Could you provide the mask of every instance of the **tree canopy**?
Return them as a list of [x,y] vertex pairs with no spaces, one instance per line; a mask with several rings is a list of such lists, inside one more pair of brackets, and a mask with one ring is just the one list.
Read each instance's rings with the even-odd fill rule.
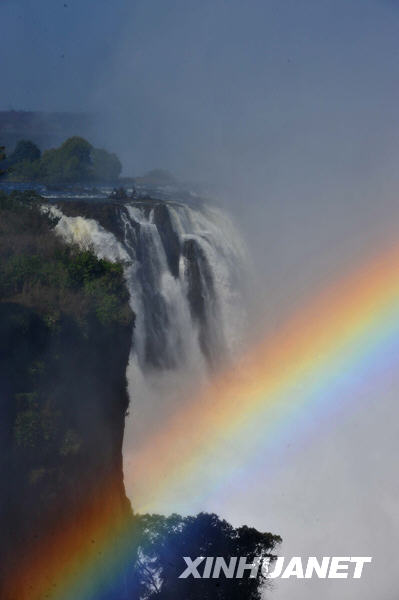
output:
[[135,585],[137,597],[149,600],[260,600],[266,581],[260,570],[256,578],[250,578],[247,574],[241,579],[227,578],[222,575],[218,578],[180,579],[179,575],[185,570],[186,564],[183,557],[188,556],[192,558],[203,556],[223,557],[227,563],[231,557],[246,557],[249,564],[255,556],[275,558],[270,552],[281,542],[281,538],[270,533],[263,533],[247,526],[235,528],[225,520],[219,518],[216,514],[201,513],[196,516],[181,517],[175,514],[168,517],[157,515],[146,515],[136,516],[141,531],[138,561],[135,568]]
[[121,164],[119,159],[116,154],[107,152],[106,150],[93,148],[91,154],[92,168],[92,172],[95,179],[101,181],[115,181],[119,178],[121,171]]
[[78,136],[73,136],[65,141],[60,147],[43,151],[42,155],[37,147],[31,141],[19,141],[10,158],[11,170],[10,179],[16,181],[37,181],[49,184],[66,184],[100,182],[114,182],[118,180],[122,166],[117,156],[103,149],[94,148],[87,140]]
[[17,144],[13,152],[9,157],[9,161],[11,165],[26,161],[32,162],[40,159],[41,155],[41,151],[33,142],[26,140],[20,140]]
[[0,146],[0,178],[8,172],[6,170],[2,168],[1,163],[5,164],[4,163],[4,162],[6,159],[5,148],[4,146]]

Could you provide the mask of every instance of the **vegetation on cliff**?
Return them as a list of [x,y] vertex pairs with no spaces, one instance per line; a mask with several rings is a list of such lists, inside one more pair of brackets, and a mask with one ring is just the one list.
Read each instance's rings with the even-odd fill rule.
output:
[[42,153],[36,145],[28,140],[20,140],[11,154],[7,162],[10,172],[7,179],[17,182],[39,182],[49,184],[70,184],[96,182],[114,182],[118,180],[122,167],[117,156],[103,149],[94,148],[88,141],[81,137],[75,136],[66,140],[60,147],[46,150]]
[[29,192],[24,194],[0,195],[0,302],[8,301],[17,303],[37,310],[49,324],[57,322],[61,314],[73,316],[82,326],[95,317],[101,324],[127,324],[131,318],[128,302],[128,294],[123,278],[123,265],[112,263],[104,259],[98,259],[92,251],[68,245],[53,233],[54,218],[41,210],[42,198]]

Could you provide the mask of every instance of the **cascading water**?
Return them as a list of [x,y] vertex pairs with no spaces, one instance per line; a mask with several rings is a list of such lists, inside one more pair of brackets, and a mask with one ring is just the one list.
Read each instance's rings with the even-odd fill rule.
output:
[[148,200],[114,204],[111,222],[101,223],[101,219],[65,215],[55,207],[49,209],[59,219],[55,230],[68,241],[91,247],[99,257],[124,261],[126,278],[132,308],[136,316],[128,378],[133,418],[127,418],[124,447],[124,464],[125,482],[129,496],[135,496],[138,483],[129,470],[129,457],[149,430],[159,427],[167,414],[177,409],[188,390],[237,352],[246,324],[246,319],[242,294],[247,264],[246,251],[240,237],[227,215],[218,209],[202,203],[194,206],[176,202]]

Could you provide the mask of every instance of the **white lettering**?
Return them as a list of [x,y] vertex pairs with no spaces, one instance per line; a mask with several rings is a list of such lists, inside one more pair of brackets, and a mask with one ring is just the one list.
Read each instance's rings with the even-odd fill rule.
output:
[[326,578],[330,561],[330,557],[323,557],[321,566],[316,557],[309,557],[307,565],[305,574],[305,578],[312,578],[313,572],[315,572],[318,578]]
[[303,579],[304,577],[302,562],[301,557],[293,557],[288,564],[282,576],[283,579],[287,579],[292,576]]
[[251,570],[250,578],[256,578],[260,567],[261,557],[255,557],[253,563],[246,563],[246,557],[240,557],[239,564],[237,569],[236,578],[242,578],[245,570]]
[[339,578],[343,579],[348,577],[348,572],[340,572],[343,570],[348,570],[349,564],[340,565],[341,562],[349,562],[351,557],[332,557],[330,567],[328,578]]
[[215,565],[213,572],[213,578],[218,578],[220,575],[220,573],[222,570],[226,578],[233,578],[237,561],[237,557],[231,557],[228,565],[223,557],[216,557]]
[[184,572],[180,574],[179,578],[188,578],[190,574],[191,575],[195,578],[201,578],[201,576],[198,572],[197,567],[198,566],[205,560],[205,557],[197,557],[194,561],[189,557],[183,557],[183,558],[186,563],[187,567]]
[[284,561],[284,557],[278,557],[273,571],[272,573],[268,572],[267,577],[268,578],[272,579],[276,578],[280,576],[283,568]]
[[364,564],[367,563],[371,563],[372,561],[372,557],[351,557],[351,562],[355,562],[356,563],[354,571],[353,578],[360,578],[362,574]]

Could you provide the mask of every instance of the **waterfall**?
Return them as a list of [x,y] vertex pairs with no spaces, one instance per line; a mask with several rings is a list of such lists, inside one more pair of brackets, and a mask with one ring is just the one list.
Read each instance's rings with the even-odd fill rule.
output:
[[131,481],[128,468],[129,456],[149,428],[159,427],[166,415],[176,409],[188,389],[232,357],[238,349],[246,324],[243,296],[245,275],[247,270],[247,253],[239,235],[227,214],[215,207],[204,204],[192,205],[177,202],[148,200],[113,205],[113,221],[105,223],[98,219],[79,216],[67,216],[55,207],[49,209],[58,220],[56,230],[64,239],[84,247],[91,247],[99,257],[124,262],[126,282],[129,290],[131,306],[136,316],[128,376],[132,418],[127,418],[124,453],[125,484],[130,495],[130,486],[137,485],[132,474]]

